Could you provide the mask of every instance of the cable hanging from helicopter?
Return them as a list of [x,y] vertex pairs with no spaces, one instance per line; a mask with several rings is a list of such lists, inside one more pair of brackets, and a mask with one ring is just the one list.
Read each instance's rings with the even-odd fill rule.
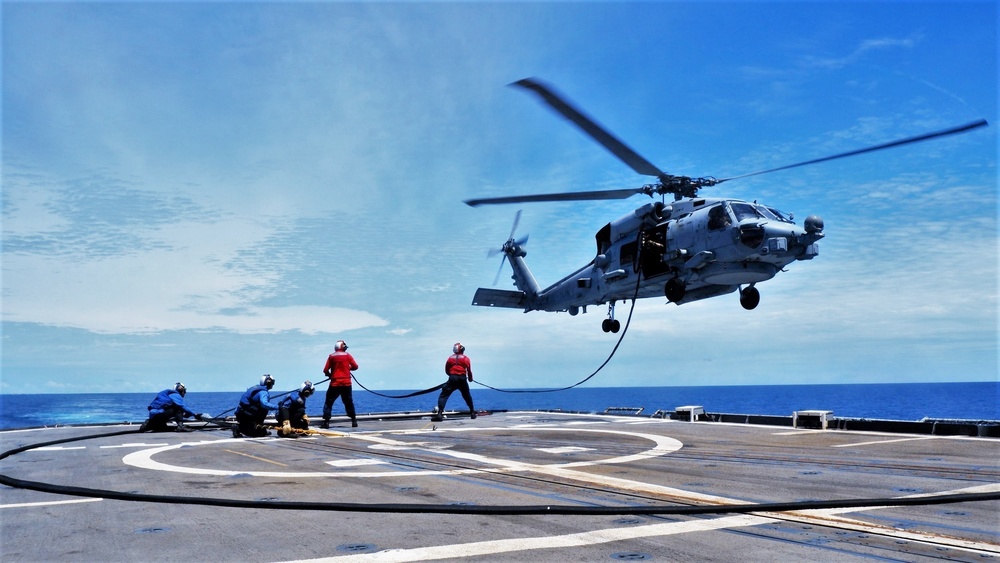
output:
[[[516,290],[477,289],[472,305],[577,314],[591,305],[609,304],[608,316],[602,324],[604,332],[618,332],[619,325],[614,319],[614,304],[632,297],[641,298],[660,296],[677,305],[736,292],[744,309],[753,310],[761,300],[756,284],[770,279],[792,262],[813,259],[819,252],[818,241],[824,237],[824,221],[817,215],[809,215],[799,227],[789,215],[766,205],[729,198],[705,198],[698,195],[700,189],[731,181],[963,133],[988,125],[983,119],[950,128],[766,170],[726,178],[677,176],[665,173],[539,80],[527,77],[510,85],[536,93],[543,101],[639,174],[656,177],[657,181],[637,188],[522,195],[472,199],[464,202],[471,206],[518,203],[624,199],[639,194],[650,196],[673,194],[673,201],[649,203],[605,225],[596,234],[597,252],[593,261],[542,290],[524,261],[527,238],[514,239],[520,215],[518,210],[509,239],[494,253],[504,253],[500,268],[509,260]],[[642,256],[641,268],[636,262]]]

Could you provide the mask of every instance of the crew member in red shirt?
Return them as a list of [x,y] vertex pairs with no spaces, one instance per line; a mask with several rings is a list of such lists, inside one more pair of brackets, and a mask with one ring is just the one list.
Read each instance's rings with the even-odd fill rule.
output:
[[323,420],[321,427],[325,429],[329,427],[329,421],[331,417],[332,407],[336,399],[340,397],[344,405],[346,413],[352,421],[352,427],[358,427],[352,393],[352,379],[351,372],[358,369],[358,365],[354,358],[346,351],[348,347],[345,341],[339,339],[335,346],[335,351],[329,355],[323,371],[330,381],[323,410]]
[[437,421],[443,420],[443,414],[445,406],[450,396],[456,389],[460,391],[469,408],[472,420],[477,417],[468,383],[473,381],[473,377],[470,359],[464,355],[465,347],[460,343],[455,343],[453,347],[453,353],[446,362],[445,371],[448,376],[448,381],[443,387],[439,396],[437,408],[432,420]]

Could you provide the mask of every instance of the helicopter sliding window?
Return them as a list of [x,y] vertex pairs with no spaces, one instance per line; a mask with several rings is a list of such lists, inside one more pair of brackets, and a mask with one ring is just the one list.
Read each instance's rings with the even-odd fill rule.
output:
[[722,203],[711,208],[708,212],[708,228],[711,230],[716,230],[721,229],[731,224],[731,219],[725,205]]
[[663,261],[667,243],[667,225],[664,224],[650,229],[644,230],[641,238],[642,246],[640,250],[641,270],[644,277],[648,279],[668,273],[671,266]]

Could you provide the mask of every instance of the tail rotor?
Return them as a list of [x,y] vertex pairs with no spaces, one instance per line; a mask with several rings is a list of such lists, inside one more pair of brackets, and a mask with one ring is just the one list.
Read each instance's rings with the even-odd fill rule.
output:
[[490,249],[487,254],[488,258],[492,258],[498,254],[502,253],[504,254],[492,286],[496,286],[499,281],[505,261],[512,256],[525,256],[526,252],[522,247],[528,242],[528,234],[515,240],[515,234],[520,221],[521,214],[521,210],[518,210],[515,215],[510,234],[506,242],[499,248]]

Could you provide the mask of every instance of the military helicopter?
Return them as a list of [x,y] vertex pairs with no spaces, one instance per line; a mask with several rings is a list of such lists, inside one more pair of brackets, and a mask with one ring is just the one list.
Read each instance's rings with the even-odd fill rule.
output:
[[[464,201],[471,206],[514,203],[624,199],[635,195],[660,196],[660,201],[650,202],[603,226],[596,234],[596,254],[593,261],[542,290],[524,261],[527,237],[514,239],[521,211],[516,214],[509,239],[492,254],[502,253],[501,266],[509,260],[516,291],[480,287],[475,294],[472,305],[568,313],[574,316],[589,306],[608,304],[608,313],[601,326],[604,332],[618,333],[622,325],[614,317],[615,302],[660,296],[677,305],[737,292],[743,309],[752,310],[761,302],[757,284],[772,278],[792,262],[813,260],[819,253],[818,241],[824,237],[824,222],[819,216],[809,215],[799,227],[793,216],[768,205],[728,198],[700,198],[698,190],[730,181],[966,132],[987,125],[985,120],[812,160],[728,178],[678,176],[665,173],[536,78],[526,78],[510,85],[536,93],[543,101],[641,175],[656,177],[656,182],[635,188],[483,198]],[[673,194],[673,201],[666,203],[666,194]]]

